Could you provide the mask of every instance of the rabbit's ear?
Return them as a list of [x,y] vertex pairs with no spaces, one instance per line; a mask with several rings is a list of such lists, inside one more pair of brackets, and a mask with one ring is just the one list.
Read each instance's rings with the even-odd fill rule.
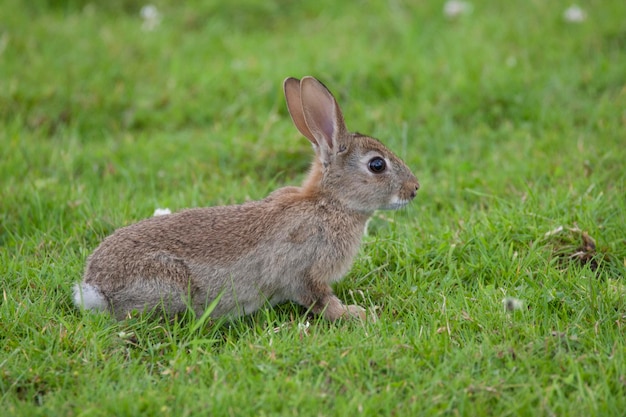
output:
[[303,112],[301,97],[300,80],[290,77],[285,79],[283,84],[284,92],[288,110],[295,125],[299,131],[317,147],[318,143],[306,123]]
[[300,92],[304,119],[309,130],[317,143],[319,144],[323,151],[329,151],[330,155],[335,154],[345,147],[345,144],[339,142],[346,137],[347,130],[345,126],[341,111],[335,99],[326,87],[316,79],[312,77],[304,77],[300,83]]

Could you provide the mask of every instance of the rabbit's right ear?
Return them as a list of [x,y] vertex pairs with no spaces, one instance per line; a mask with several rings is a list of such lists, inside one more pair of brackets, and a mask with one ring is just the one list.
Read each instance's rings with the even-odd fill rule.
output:
[[317,143],[320,145],[320,156],[323,162],[328,162],[332,155],[342,152],[346,147],[347,144],[342,142],[346,139],[347,132],[342,113],[335,99],[328,89],[320,82],[313,77],[307,76],[302,79],[300,83],[300,92],[303,116],[307,127]]
[[315,78],[308,76],[300,80],[289,77],[284,82],[284,91],[288,109],[292,119],[297,128],[313,145],[322,163],[326,165],[331,161],[334,155],[342,152],[348,146],[345,142],[347,135],[347,131],[340,108],[330,91],[320,82]]
[[287,104],[288,110],[295,125],[300,132],[302,134],[313,143],[314,146],[319,146],[314,136],[307,125],[304,117],[301,94],[300,80],[290,77],[285,79],[283,84],[285,97]]

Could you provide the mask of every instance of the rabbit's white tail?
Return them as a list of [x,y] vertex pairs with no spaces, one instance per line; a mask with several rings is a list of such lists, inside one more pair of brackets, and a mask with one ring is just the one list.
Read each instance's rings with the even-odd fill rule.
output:
[[97,287],[83,282],[74,286],[74,302],[77,307],[85,309],[96,310],[105,310],[107,307],[107,301]]

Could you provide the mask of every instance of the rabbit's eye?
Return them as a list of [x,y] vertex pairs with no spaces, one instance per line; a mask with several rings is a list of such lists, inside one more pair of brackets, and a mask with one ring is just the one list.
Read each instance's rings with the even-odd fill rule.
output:
[[376,173],[382,173],[386,168],[386,163],[384,159],[380,157],[376,157],[371,159],[368,163],[368,167],[371,172]]

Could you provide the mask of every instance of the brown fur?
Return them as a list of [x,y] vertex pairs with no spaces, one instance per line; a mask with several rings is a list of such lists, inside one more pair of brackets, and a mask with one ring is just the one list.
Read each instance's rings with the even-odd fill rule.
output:
[[[180,312],[191,306],[199,315],[215,297],[222,297],[211,315],[232,317],[253,312],[266,303],[273,304],[292,300],[333,321],[346,315],[365,318],[364,310],[357,306],[344,306],[333,293],[330,284],[338,280],[348,271],[357,252],[366,222],[375,209],[398,208],[412,200],[420,185],[406,165],[376,139],[347,132],[337,103],[326,88],[314,78],[306,77],[301,81],[292,78],[285,80],[285,91],[289,110],[296,126],[313,144],[317,156],[302,187],[286,187],[275,191],[265,199],[239,205],[190,209],[174,214],[151,218],[118,230],[104,240],[88,259],[83,283],[75,289],[75,301],[86,308],[98,308],[100,304],[83,301],[82,293],[91,289],[120,320],[133,310],[145,310],[160,306],[168,313]],[[372,157],[383,157],[388,164],[386,171],[378,174],[368,171],[367,164]]]

